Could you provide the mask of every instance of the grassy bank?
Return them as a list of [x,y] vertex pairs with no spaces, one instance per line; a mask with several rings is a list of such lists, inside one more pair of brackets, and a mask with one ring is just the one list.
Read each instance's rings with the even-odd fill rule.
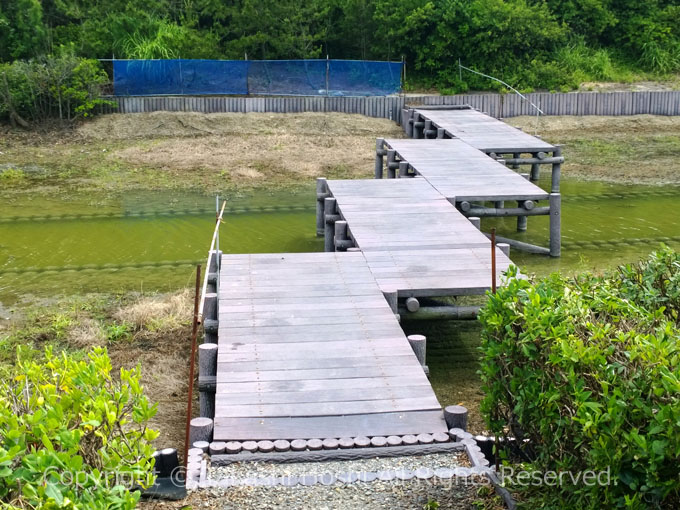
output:
[[192,295],[187,289],[170,294],[161,295],[121,294],[96,294],[57,299],[49,302],[36,303],[26,308],[13,320],[0,320],[0,373],[16,362],[17,352],[22,359],[42,357],[46,346],[53,346],[55,352],[65,351],[84,358],[88,349],[93,346],[106,346],[116,374],[121,367],[130,368],[140,363],[142,370],[142,384],[151,401],[159,403],[158,412],[150,424],[161,433],[155,444],[160,447],[181,447],[183,440],[190,353],[190,326],[192,310]]
[[[258,189],[285,189],[324,176],[331,178],[369,178],[372,174],[375,137],[402,137],[402,130],[391,121],[355,115],[315,113],[289,114],[214,114],[158,112],[149,114],[107,115],[67,130],[55,129],[29,133],[5,128],[0,141],[0,196],[10,196],[19,194],[66,195],[71,190],[119,193],[131,190],[190,190],[208,193]],[[680,183],[680,118],[643,115],[630,117],[542,117],[522,117],[507,119],[509,123],[541,135],[550,142],[563,144],[566,161],[563,170],[565,176],[628,183]]]
[[265,114],[212,114],[159,112],[148,114],[102,116],[68,131],[52,130],[41,133],[6,132],[0,145],[0,177],[5,193],[58,193],[71,189],[118,192],[130,190],[191,190],[209,193],[259,188],[286,188],[322,176],[330,178],[347,178],[368,177],[372,169],[375,138],[379,136],[396,137],[402,131],[389,120],[367,118],[359,115],[306,113],[285,115]]
[[526,117],[520,117],[505,119],[509,124],[522,128],[529,134],[539,133],[547,141],[563,145],[566,162],[563,166],[563,175],[582,179],[626,183],[655,184],[680,184],[680,118],[648,115],[638,115],[624,117],[568,116]]

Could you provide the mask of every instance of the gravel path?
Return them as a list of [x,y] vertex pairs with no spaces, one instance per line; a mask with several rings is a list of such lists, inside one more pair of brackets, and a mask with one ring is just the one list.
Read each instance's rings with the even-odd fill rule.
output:
[[288,487],[236,487],[225,490],[217,489],[207,489],[205,496],[211,498],[205,507],[226,510],[239,509],[294,509],[313,508],[317,510],[376,510],[380,509],[401,510],[421,509],[430,501],[436,501],[441,509],[471,510],[479,508],[473,503],[478,500],[476,485],[457,485],[449,479],[449,482],[413,479],[409,481],[358,483],[343,485],[325,486],[321,485]]
[[[348,510],[407,509],[420,509],[430,501],[436,501],[442,509],[447,508],[459,510],[476,509],[479,485],[486,485],[484,476],[470,476],[470,465],[465,452],[388,458],[377,458],[346,461],[315,462],[286,464],[250,462],[210,468],[208,474],[212,486],[199,490],[196,494],[206,503],[200,503],[194,508],[245,509],[300,509],[304,508]],[[278,485],[269,484],[261,485],[262,480],[279,480]],[[226,482],[230,487],[218,486]]]
[[440,468],[470,467],[467,455],[463,452],[453,453],[383,458],[375,458],[347,461],[336,461],[282,464],[278,463],[244,462],[220,467],[212,467],[209,471],[209,479],[218,480],[227,478],[242,479],[257,477],[298,477],[330,474],[337,475],[344,473],[355,472],[408,471],[415,471],[421,468],[428,468],[434,470]]

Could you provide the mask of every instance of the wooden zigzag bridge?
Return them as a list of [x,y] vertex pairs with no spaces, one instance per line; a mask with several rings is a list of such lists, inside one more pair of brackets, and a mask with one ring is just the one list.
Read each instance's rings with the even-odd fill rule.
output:
[[[416,109],[404,111],[405,131],[412,139],[377,140],[375,180],[317,180],[317,235],[324,237],[324,253],[224,254],[212,248],[203,311],[206,339],[199,349],[201,418],[192,420],[192,441],[211,441],[210,451],[218,456],[249,452],[336,450],[357,447],[399,447],[451,442],[449,432],[456,416],[445,416],[425,373],[424,336],[406,336],[399,324],[399,303],[417,307],[419,298],[482,295],[492,286],[492,243],[480,229],[480,217],[517,216],[519,229],[525,229],[527,216],[550,215],[550,248],[509,241],[521,249],[558,256],[560,251],[560,149],[476,111],[458,108],[443,110]],[[510,266],[508,243],[495,247],[496,285],[502,285],[500,274]],[[542,164],[552,165],[552,185],[548,193],[535,184]],[[522,176],[501,162],[510,166],[531,165],[531,175]]]

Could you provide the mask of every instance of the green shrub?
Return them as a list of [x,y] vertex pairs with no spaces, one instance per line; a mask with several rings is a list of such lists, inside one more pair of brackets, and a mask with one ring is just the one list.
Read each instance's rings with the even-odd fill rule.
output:
[[100,105],[115,105],[110,101],[102,99],[102,88],[110,81],[97,60],[77,58],[69,50],[62,50],[60,55],[45,57],[30,61],[17,61],[11,64],[0,64],[0,117],[7,117],[13,122],[31,121],[42,122],[50,118],[57,118],[61,120],[73,120],[92,115]]
[[571,280],[556,274],[536,282],[514,279],[490,298],[479,316],[483,325],[481,374],[486,395],[481,407],[493,432],[519,437],[528,470],[580,473],[609,471],[612,483],[606,486],[566,483],[556,486],[529,487],[527,497],[544,508],[678,508],[680,504],[680,321],[680,255],[665,247],[645,260],[604,276],[582,275]]
[[151,473],[153,447],[148,443],[157,437],[157,433],[146,425],[156,412],[156,406],[149,403],[140,386],[140,369],[121,370],[119,380],[111,376],[111,365],[106,349],[96,348],[88,353],[88,359],[79,361],[65,354],[56,356],[47,348],[44,361],[18,361],[14,374],[0,385],[0,501],[14,508],[42,508],[133,509],[139,498],[139,490],[129,490],[137,485],[148,486],[153,480]]

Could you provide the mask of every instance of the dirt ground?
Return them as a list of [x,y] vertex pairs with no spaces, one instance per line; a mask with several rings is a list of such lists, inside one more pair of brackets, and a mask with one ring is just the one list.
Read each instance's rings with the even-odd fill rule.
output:
[[616,117],[580,116],[517,117],[505,119],[511,125],[522,128],[527,133],[538,134],[551,143],[561,144],[566,161],[562,168],[563,175],[586,180],[597,180],[624,183],[659,184],[680,184],[680,117],[637,115]]

